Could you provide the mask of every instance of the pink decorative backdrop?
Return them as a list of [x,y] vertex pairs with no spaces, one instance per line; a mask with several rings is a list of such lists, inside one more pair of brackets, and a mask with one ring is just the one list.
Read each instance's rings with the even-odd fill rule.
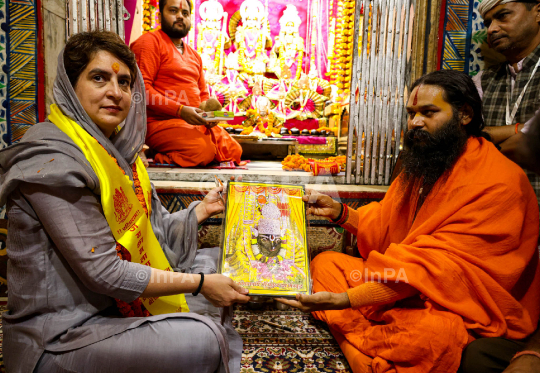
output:
[[[279,21],[287,4],[291,4],[296,6],[300,17],[302,21],[299,31],[300,35],[305,41],[305,53],[303,69],[307,74],[309,71],[309,63],[311,55],[311,48],[310,41],[306,40],[308,33],[307,31],[308,19],[313,0],[268,0],[268,20],[270,25],[272,40],[279,34],[280,27]],[[322,22],[321,27],[320,38],[317,42],[316,51],[317,65],[321,77],[324,77],[327,61],[326,56],[326,52],[328,29],[328,0],[319,0],[318,22]],[[224,10],[228,13],[228,21],[234,13],[239,10],[243,0],[221,0],[219,1],[223,6]],[[195,2],[195,23],[200,24],[199,6],[207,0],[191,0]],[[234,45],[226,53],[234,51]]]
[[[124,22],[125,32],[125,41],[128,46],[130,43],[131,31],[132,31],[134,16],[135,16],[137,0],[124,0],[124,6],[129,13],[130,15],[130,19]],[[142,12],[142,8],[138,11]]]

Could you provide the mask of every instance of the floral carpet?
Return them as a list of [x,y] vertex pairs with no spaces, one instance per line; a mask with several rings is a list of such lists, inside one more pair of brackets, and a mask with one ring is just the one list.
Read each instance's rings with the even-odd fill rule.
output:
[[[311,315],[292,310],[283,311],[275,310],[273,304],[269,303],[261,310],[256,311],[248,309],[244,306],[236,306],[234,314],[234,325],[244,341],[244,348],[240,373],[254,373],[258,372],[271,373],[329,373],[333,372],[350,373],[351,371],[345,358],[336,342],[324,323],[314,319]],[[0,318],[0,373],[4,373],[2,348],[1,317]],[[291,328],[292,332],[266,324],[260,320],[263,320]],[[6,305],[0,304],[0,313],[6,310]]]
[[[283,373],[287,372],[302,373],[336,372],[347,373],[351,371],[346,359],[325,324],[315,319],[309,314],[293,310],[282,311],[275,309],[273,303],[268,303],[260,311],[250,310],[244,305],[236,305],[233,322],[236,329],[242,337],[244,344],[244,348],[241,367],[241,373],[253,373],[257,372],[272,373]],[[292,331],[285,330],[265,323],[265,321],[284,326]]]

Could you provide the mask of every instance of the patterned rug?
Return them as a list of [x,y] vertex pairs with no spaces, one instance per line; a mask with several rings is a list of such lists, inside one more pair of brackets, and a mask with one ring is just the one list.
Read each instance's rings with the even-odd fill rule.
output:
[[[244,340],[244,348],[241,366],[241,373],[253,373],[257,372],[272,373],[284,373],[288,372],[301,373],[329,373],[333,372],[346,373],[351,372],[348,364],[340,349],[324,323],[319,322],[310,315],[291,310],[281,311],[273,309],[273,305],[269,304],[259,311],[248,310],[244,305],[236,305],[233,322],[235,327]],[[3,365],[1,321],[0,316],[0,373],[4,373],[5,369]],[[264,320],[291,328],[293,332],[286,331],[259,321]],[[6,306],[0,304],[0,314],[6,310]]]
[[[244,305],[236,305],[233,322],[236,329],[242,337],[244,344],[241,373],[253,373],[257,372],[274,373],[283,373],[287,372],[304,373],[334,372],[347,373],[352,372],[342,352],[325,324],[315,319],[311,315],[294,310],[280,311],[274,308],[273,303],[268,303],[259,311],[250,310]],[[285,326],[293,331],[288,331],[265,323],[264,321]]]

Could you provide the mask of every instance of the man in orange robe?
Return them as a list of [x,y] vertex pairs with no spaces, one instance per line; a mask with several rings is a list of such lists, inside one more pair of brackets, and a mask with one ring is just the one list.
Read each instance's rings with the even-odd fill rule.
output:
[[500,336],[511,339],[522,339],[534,332],[538,321],[540,304],[540,275],[538,249],[539,212],[534,192],[523,170],[504,156],[484,137],[480,98],[471,79],[466,74],[455,71],[437,71],[423,77],[413,85],[407,105],[408,129],[404,137],[403,170],[380,203],[372,203],[357,210],[350,209],[325,195],[310,193],[303,198],[309,203],[308,213],[331,218],[357,237],[360,259],[335,252],[320,253],[311,263],[314,295],[298,295],[296,300],[279,301],[312,313],[315,317],[326,322],[340,345],[354,372],[431,372],[452,373],[458,370],[463,348],[475,338]]
[[191,4],[189,0],[165,0],[159,2],[161,30],[147,33],[138,38],[131,46],[144,79],[147,96],[147,133],[146,144],[157,153],[154,158],[157,163],[175,163],[183,167],[204,166],[213,161],[234,161],[239,164],[242,151],[240,145],[222,128],[206,122],[199,116],[201,103],[209,99],[209,95],[203,73],[202,60],[196,51],[181,40],[188,34],[191,27]]

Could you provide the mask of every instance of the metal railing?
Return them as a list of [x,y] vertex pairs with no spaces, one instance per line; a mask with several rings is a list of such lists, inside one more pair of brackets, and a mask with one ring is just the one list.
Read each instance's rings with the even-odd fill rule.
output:
[[122,0],[66,0],[66,40],[72,35],[81,32],[96,30],[105,30],[115,32],[123,39],[125,39],[124,21],[129,20],[130,15],[124,6]]
[[[401,133],[405,119],[404,94],[410,73],[410,48],[409,27],[414,17],[413,4],[414,0],[357,0],[355,11],[354,51],[351,87],[349,129],[348,134],[346,183],[380,185],[388,185],[400,148]],[[362,33],[361,46],[359,42],[360,31]],[[363,7],[365,16],[360,16]]]

